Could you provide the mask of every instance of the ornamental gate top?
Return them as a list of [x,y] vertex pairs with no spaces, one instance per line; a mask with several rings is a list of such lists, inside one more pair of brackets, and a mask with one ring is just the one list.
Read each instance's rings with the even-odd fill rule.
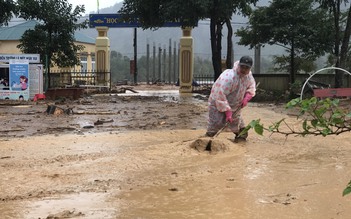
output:
[[[126,22],[122,21],[122,15],[120,14],[90,14],[89,17],[89,27],[92,28],[102,26],[104,26],[112,28],[132,28],[141,27],[140,23],[138,21]],[[164,23],[163,27],[180,27],[182,26],[180,22],[168,22]]]

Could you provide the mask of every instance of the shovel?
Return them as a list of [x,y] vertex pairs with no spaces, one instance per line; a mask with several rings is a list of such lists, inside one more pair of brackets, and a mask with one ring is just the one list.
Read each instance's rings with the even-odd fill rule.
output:
[[229,123],[230,122],[226,122],[224,126],[213,136],[213,138],[217,137],[224,129],[228,127]]
[[[216,137],[228,127],[230,123],[228,122],[226,122],[224,126],[212,137],[210,139],[206,139],[202,138],[198,139],[191,144],[191,147],[196,149],[199,151],[205,151],[216,152],[222,150],[226,150],[227,148],[228,147],[224,144],[220,142],[216,141],[214,141]],[[241,108],[239,108],[232,114],[235,115],[239,112]]]
[[[212,137],[212,139],[216,137],[224,130],[228,127],[230,123],[228,122],[226,122],[224,126]],[[232,113],[232,118],[234,114],[235,117],[236,116],[238,112],[239,112],[241,108],[238,108],[237,110]]]

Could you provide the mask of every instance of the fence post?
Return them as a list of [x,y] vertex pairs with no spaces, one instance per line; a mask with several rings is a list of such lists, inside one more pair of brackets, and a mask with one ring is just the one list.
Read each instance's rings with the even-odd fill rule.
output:
[[171,39],[169,39],[169,55],[168,60],[169,58],[168,63],[169,63],[168,66],[168,80],[170,85],[171,83],[171,65],[172,67],[171,63],[172,65],[171,60],[172,60],[171,58],[172,52],[171,43]]
[[165,84],[166,82],[166,47],[164,44],[163,55],[163,60],[162,64],[163,68],[163,79]]
[[156,50],[155,41],[153,44],[153,71],[152,82],[155,82],[156,74]]
[[159,55],[157,56],[159,56],[158,60],[159,58],[158,63],[158,80],[161,81],[161,57],[162,49],[160,44],[159,46]]
[[149,68],[150,54],[148,53],[150,53],[149,49],[150,51],[149,44],[149,39],[147,39],[147,49],[146,53],[147,51],[146,58],[146,81],[148,85],[149,83]]
[[177,51],[176,53],[177,49],[176,46],[176,42],[174,42],[173,57],[173,63],[174,61],[173,65],[174,63],[173,70],[173,80],[174,78],[173,82],[176,83],[177,83],[177,78],[176,74],[177,68]]

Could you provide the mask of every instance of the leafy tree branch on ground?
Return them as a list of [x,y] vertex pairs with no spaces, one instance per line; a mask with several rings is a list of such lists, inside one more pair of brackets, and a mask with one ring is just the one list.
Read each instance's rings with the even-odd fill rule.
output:
[[[319,100],[315,97],[302,100],[299,98],[294,99],[287,103],[286,108],[291,109],[295,108],[298,111],[297,120],[301,121],[301,127],[297,131],[293,126],[288,124],[284,118],[267,127],[260,123],[260,119],[254,120],[247,126],[245,130],[254,129],[256,133],[262,135],[264,130],[268,131],[272,134],[277,133],[287,136],[292,135],[298,136],[315,135],[315,136],[320,135],[324,136],[333,135],[338,135],[342,133],[351,131],[351,113],[347,107],[345,108],[339,106],[340,100],[338,99],[325,99]],[[284,130],[281,126],[285,126]]]
[[[258,135],[263,135],[264,131],[267,131],[271,134],[281,134],[287,137],[291,135],[296,136],[305,136],[309,135],[316,136],[322,136],[339,135],[351,131],[351,119],[350,100],[347,100],[347,103],[342,106],[340,105],[341,101],[340,99],[330,99],[328,98],[319,100],[315,97],[308,99],[304,99],[296,98],[287,103],[286,109],[294,109],[297,113],[297,119],[301,126],[296,130],[293,125],[288,123],[284,118],[268,126],[261,123],[260,119],[252,120],[246,127],[241,134],[247,133],[252,128]],[[351,194],[351,180],[344,190],[343,195]]]

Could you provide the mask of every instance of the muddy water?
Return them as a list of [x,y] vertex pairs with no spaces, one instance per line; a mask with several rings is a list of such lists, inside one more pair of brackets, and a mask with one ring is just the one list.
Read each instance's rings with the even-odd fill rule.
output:
[[[230,152],[215,155],[215,157],[204,157],[192,159],[188,165],[190,173],[184,170],[175,171],[178,178],[174,179],[170,176],[163,184],[125,193],[122,199],[130,201],[134,205],[123,218],[269,218],[348,218],[350,213],[349,207],[350,197],[341,197],[342,190],[350,178],[348,163],[350,159],[349,142],[346,150],[338,148],[330,148],[322,143],[325,139],[319,139],[316,144],[298,145],[286,143],[282,146],[279,142],[252,139],[249,146],[246,143],[244,152],[238,154]],[[180,177],[184,171],[185,177]]]
[[[129,92],[131,91],[126,91],[126,93],[122,93],[116,94],[116,96],[123,97],[129,97],[133,96],[144,97],[151,97],[149,96],[155,97],[159,97],[163,98],[163,101],[167,102],[186,103],[195,104],[201,102],[203,102],[203,100],[207,100],[207,97],[203,95],[191,93],[180,93],[179,90],[156,90],[158,91],[152,90],[140,90],[136,92],[138,93]],[[197,96],[202,97],[204,97],[200,99],[193,98]]]
[[[339,136],[321,137],[286,137],[277,135],[269,136],[266,132],[263,137],[250,132],[249,142],[238,144],[232,143],[233,134],[224,132],[217,138],[228,146],[229,150],[217,153],[200,152],[190,148],[190,144],[204,134],[205,129],[183,129],[181,130],[149,130],[77,134],[63,135],[51,135],[1,140],[0,155],[0,213],[3,218],[46,218],[52,216],[59,218],[134,218],[228,218],[259,219],[284,218],[348,218],[351,214],[351,196],[342,197],[342,191],[350,180],[351,137],[349,132]],[[263,123],[268,124],[285,116],[255,105],[245,108],[243,114],[246,121],[262,118]],[[296,123],[294,119],[288,118],[287,122]]]

